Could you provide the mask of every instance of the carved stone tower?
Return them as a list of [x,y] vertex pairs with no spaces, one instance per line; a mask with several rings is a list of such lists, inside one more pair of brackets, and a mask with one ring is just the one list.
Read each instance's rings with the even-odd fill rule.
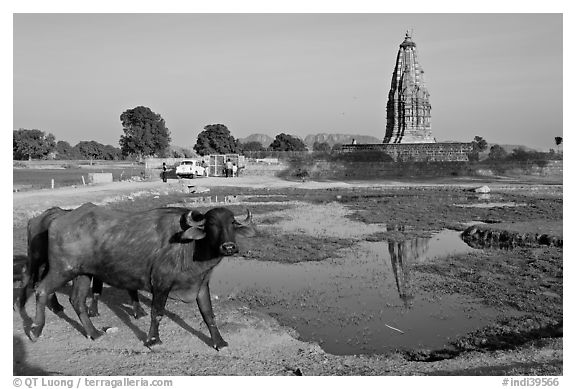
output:
[[429,102],[429,94],[424,82],[424,72],[417,60],[416,44],[412,40],[411,34],[407,32],[404,40],[400,45],[397,57],[387,104],[387,122],[386,131],[383,143],[435,143],[431,130],[430,117],[431,106]]

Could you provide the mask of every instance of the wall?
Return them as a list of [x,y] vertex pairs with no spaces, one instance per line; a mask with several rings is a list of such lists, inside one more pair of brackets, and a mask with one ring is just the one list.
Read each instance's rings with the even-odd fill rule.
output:
[[289,166],[282,162],[274,163],[258,162],[254,162],[247,159],[246,166],[240,173],[241,175],[256,176],[276,176],[280,174],[280,173],[289,169]]
[[415,143],[413,144],[368,144],[346,145],[342,147],[342,152],[350,152],[371,150],[375,150],[384,152],[391,156],[396,161],[468,161],[467,153],[472,151],[472,143]]
[[497,172],[487,169],[485,165],[473,164],[466,162],[346,162],[337,162],[317,161],[312,163],[296,164],[290,167],[284,175],[291,176],[297,176],[304,170],[308,173],[308,177],[314,179],[367,179],[390,178],[429,178],[438,177],[496,175],[500,174],[519,175],[562,176],[562,161],[549,161],[549,165],[542,167],[535,165],[518,164],[510,163],[503,166],[501,171]]
[[96,184],[101,183],[109,183],[113,182],[113,177],[112,173],[88,173],[88,183]]

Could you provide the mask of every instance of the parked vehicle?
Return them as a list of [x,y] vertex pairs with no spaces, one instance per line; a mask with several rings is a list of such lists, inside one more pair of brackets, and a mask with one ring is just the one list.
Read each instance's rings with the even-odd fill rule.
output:
[[176,168],[176,175],[181,178],[194,178],[200,176],[206,176],[206,170],[199,161],[191,159],[187,159],[180,162],[180,163]]

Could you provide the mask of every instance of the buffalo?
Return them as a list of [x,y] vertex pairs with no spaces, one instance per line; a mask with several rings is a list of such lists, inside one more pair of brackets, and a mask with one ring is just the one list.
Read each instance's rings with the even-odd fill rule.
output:
[[45,322],[45,309],[50,293],[70,280],[75,279],[71,302],[89,338],[95,339],[101,335],[94,327],[88,316],[85,301],[89,292],[90,276],[95,276],[108,284],[121,289],[150,291],[152,295],[150,328],[144,345],[148,347],[161,343],[158,330],[159,323],[163,316],[168,296],[188,303],[195,300],[211,335],[211,346],[218,350],[228,345],[221,336],[216,325],[212,308],[209,287],[210,277],[214,268],[224,257],[238,253],[236,236],[253,236],[255,232],[250,211],[243,222],[238,222],[228,208],[214,208],[204,213],[184,208],[169,207],[137,212],[114,211],[96,207],[83,212],[70,213],[57,218],[50,224],[48,234],[49,270],[38,285],[36,291],[36,315],[30,333],[31,340],[36,340],[42,332]]
[[[58,207],[53,207],[45,211],[41,214],[29,220],[27,226],[27,264],[23,267],[22,278],[22,285],[18,295],[17,304],[19,309],[23,309],[26,303],[28,294],[28,289],[34,287],[48,273],[48,229],[51,223],[56,219],[71,212],[78,213],[84,212],[97,206],[92,203],[86,203],[76,209],[72,210],[63,209]],[[98,316],[98,300],[103,288],[103,284],[101,280],[94,277],[92,287],[93,298],[91,305],[88,310],[89,316]],[[137,318],[147,315],[139,303],[138,294],[136,290],[128,290],[132,303],[134,317]],[[62,311],[63,307],[59,302],[55,294],[53,292],[49,297],[47,306],[53,312],[58,313]]]

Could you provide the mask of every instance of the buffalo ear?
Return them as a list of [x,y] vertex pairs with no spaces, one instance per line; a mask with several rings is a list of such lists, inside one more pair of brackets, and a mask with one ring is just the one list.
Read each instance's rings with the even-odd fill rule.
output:
[[196,227],[192,227],[185,230],[181,233],[180,238],[183,240],[198,240],[203,239],[206,235],[206,233],[201,229]]
[[236,224],[235,227],[235,231],[236,235],[242,236],[245,237],[252,237],[256,235],[256,230],[253,225],[248,225]]

